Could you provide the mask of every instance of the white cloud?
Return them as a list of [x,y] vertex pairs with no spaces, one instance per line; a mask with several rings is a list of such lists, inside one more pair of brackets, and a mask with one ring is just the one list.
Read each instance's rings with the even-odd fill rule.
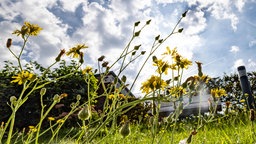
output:
[[76,9],[79,5],[85,3],[83,4],[87,4],[87,0],[72,0],[74,1],[66,0],[60,0],[60,3],[63,5],[63,9],[68,11],[75,12]]
[[231,46],[230,51],[230,52],[235,53],[236,53],[241,49],[237,46]]
[[236,6],[239,12],[242,12],[243,8],[245,4],[245,1],[247,0],[236,0],[235,3]]
[[255,71],[256,65],[256,61],[251,59],[248,59],[248,67],[253,70]]
[[182,22],[185,26],[185,28],[184,33],[188,35],[194,35],[199,34],[199,33],[204,31],[205,30],[207,26],[206,19],[204,16],[204,12],[200,11],[189,11],[186,17]]
[[252,47],[256,45],[256,40],[253,40],[249,42],[249,47]]

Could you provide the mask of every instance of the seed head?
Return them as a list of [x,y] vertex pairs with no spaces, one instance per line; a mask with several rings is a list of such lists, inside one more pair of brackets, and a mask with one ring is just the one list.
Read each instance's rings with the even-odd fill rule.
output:
[[91,114],[91,112],[88,106],[86,105],[85,107],[80,110],[78,114],[78,118],[82,120],[88,120],[90,118]]
[[124,137],[128,136],[130,133],[130,128],[129,121],[126,121],[121,128],[120,127],[119,133]]

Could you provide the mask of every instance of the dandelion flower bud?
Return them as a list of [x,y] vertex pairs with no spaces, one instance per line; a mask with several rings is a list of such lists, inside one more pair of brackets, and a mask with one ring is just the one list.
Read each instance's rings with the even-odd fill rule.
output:
[[102,56],[98,58],[98,61],[103,61],[105,57],[103,54]]
[[65,49],[62,49],[58,55],[55,60],[57,61],[55,62],[59,62],[61,58],[65,53]]
[[103,62],[102,65],[102,67],[107,67],[108,66],[108,62]]
[[141,55],[144,55],[146,52],[147,51],[141,51]]
[[40,95],[42,96],[45,95],[46,91],[46,88],[42,88],[40,91]]
[[122,127],[120,128],[119,133],[124,137],[128,136],[130,133],[130,128],[129,121],[126,121]]
[[91,113],[88,106],[86,105],[85,107],[80,110],[78,114],[78,118],[82,120],[86,120],[90,118],[91,114]]
[[145,22],[147,23],[145,24],[149,25],[151,21],[151,19]]
[[10,98],[10,102],[13,103],[17,101],[17,98],[15,96],[11,96]]
[[79,93],[76,97],[77,102],[78,101],[81,100],[81,95]]
[[160,35],[156,36],[155,38],[156,42],[158,39],[159,41]]
[[55,94],[53,98],[54,101],[58,103],[59,101],[60,103],[60,96],[57,94]]
[[80,60],[78,61],[82,64],[84,61],[83,56],[84,56],[83,52],[80,52],[79,54],[80,56]]
[[140,23],[140,21],[138,21],[134,23],[134,25],[135,27],[139,25]]
[[140,48],[141,44],[139,45],[134,46],[134,50],[138,50]]
[[180,28],[178,31],[180,34],[183,30],[183,28]]
[[186,17],[186,15],[188,11],[189,10],[185,11],[182,15],[182,17]]
[[140,30],[134,33],[134,37],[138,37],[139,36],[141,31]]
[[10,48],[12,44],[12,39],[10,37],[7,41],[6,46],[8,48]]

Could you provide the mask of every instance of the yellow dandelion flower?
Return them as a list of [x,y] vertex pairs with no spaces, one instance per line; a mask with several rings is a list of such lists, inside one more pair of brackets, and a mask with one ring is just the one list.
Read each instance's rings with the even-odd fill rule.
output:
[[48,117],[49,122],[50,121],[54,121],[56,119],[53,117]]
[[82,71],[83,74],[86,74],[92,72],[92,67],[88,66],[85,66],[87,67],[83,70]]
[[32,126],[29,126],[29,129],[34,129],[36,127]]
[[219,98],[223,96],[226,96],[227,94],[225,90],[226,89],[219,88],[221,89],[217,88],[214,88],[216,89],[211,89],[211,94],[213,98]]
[[177,48],[176,47],[172,50],[171,51],[170,47],[166,47],[166,51],[161,55],[168,55],[173,56],[177,54]]
[[126,98],[124,94],[119,94],[119,97],[123,99],[125,99]]
[[35,126],[29,126],[29,130],[33,132],[36,132],[37,130]]
[[108,99],[114,99],[115,97],[115,95],[111,94],[108,96]]
[[159,74],[164,73],[166,76],[168,73],[168,68],[170,67],[168,63],[169,62],[164,61],[161,59],[157,60],[159,59],[156,60],[152,62],[154,62],[153,65],[158,67],[157,70],[157,71]]
[[141,88],[139,89],[141,89],[143,93],[148,93],[152,91],[154,91],[158,89],[164,89],[167,85],[167,83],[162,79],[158,76],[156,76],[152,75],[147,81],[143,82]]
[[24,36],[28,36],[32,35],[33,36],[37,36],[40,32],[42,30],[41,26],[40,28],[37,24],[32,24],[28,22],[24,22],[24,24],[21,29],[22,30],[16,30],[12,33],[15,34],[18,36],[21,35],[24,39]]
[[181,86],[175,86],[173,87],[172,87],[168,90],[171,96],[175,97],[176,98],[177,98],[185,94],[186,94],[186,90]]
[[56,123],[60,123],[58,124],[63,123],[64,123],[64,120],[62,119],[58,119]]
[[66,54],[68,57],[70,55],[74,58],[79,58],[81,54],[80,51],[82,49],[88,48],[89,47],[84,44],[80,44],[76,45],[76,46],[71,48]]
[[180,61],[180,66],[182,69],[186,68],[184,69],[188,69],[188,67],[192,65],[192,61],[189,60],[185,58],[182,58]]
[[27,71],[23,71],[16,76],[13,76],[11,77],[15,79],[10,82],[13,83],[18,83],[20,85],[24,83],[28,80],[30,80],[34,79],[35,75],[31,73],[30,73]]

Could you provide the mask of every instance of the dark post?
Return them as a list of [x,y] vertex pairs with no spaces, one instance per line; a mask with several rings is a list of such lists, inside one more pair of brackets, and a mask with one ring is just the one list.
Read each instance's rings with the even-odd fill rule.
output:
[[248,98],[246,99],[248,106],[249,109],[254,109],[255,107],[255,103],[254,98],[252,94],[251,88],[247,75],[246,71],[245,66],[240,66],[236,69],[238,69],[239,76],[240,78],[240,82],[243,93],[243,95],[248,94]]

